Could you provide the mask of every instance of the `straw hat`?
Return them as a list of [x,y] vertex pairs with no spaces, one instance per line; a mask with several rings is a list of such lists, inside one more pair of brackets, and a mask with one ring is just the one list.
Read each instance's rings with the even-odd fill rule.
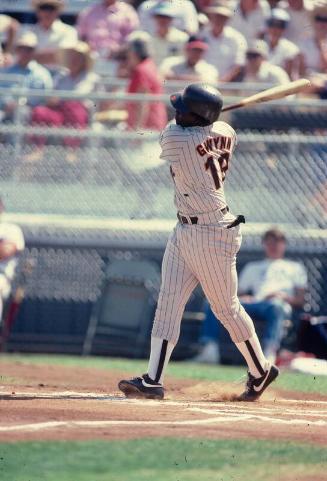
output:
[[204,9],[204,13],[209,15],[212,14],[216,14],[229,18],[233,15],[233,11],[229,4],[229,3],[219,0],[217,2],[217,0],[205,8]]
[[25,31],[18,37],[15,43],[15,46],[18,47],[20,46],[25,47],[35,48],[38,42],[37,36],[32,32],[30,31]]
[[94,56],[92,51],[90,47],[87,43],[82,41],[78,41],[70,46],[65,47],[62,51],[63,57],[63,63],[66,64],[66,58],[67,52],[72,51],[76,52],[84,56],[85,62],[85,67],[87,71],[88,71],[92,70],[94,63]]

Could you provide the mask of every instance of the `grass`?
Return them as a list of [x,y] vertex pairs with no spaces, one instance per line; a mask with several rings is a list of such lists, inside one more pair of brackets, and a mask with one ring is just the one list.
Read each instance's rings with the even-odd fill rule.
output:
[[[147,371],[147,361],[143,360],[97,357],[88,357],[57,355],[0,355],[0,360],[14,361],[25,363],[61,365],[74,367],[74,366],[124,371],[131,374],[140,374]],[[245,372],[245,367],[203,365],[185,362],[170,362],[168,369],[167,374],[176,378],[184,378],[198,380],[231,382],[239,380]],[[316,376],[288,371],[284,371],[278,379],[275,386],[283,389],[309,393],[310,392],[314,393],[327,394],[327,376]]]
[[[322,481],[327,470],[327,448],[322,446],[293,442],[246,439],[222,439],[214,440],[199,438],[193,439],[158,438],[133,439],[132,440],[52,441],[44,441],[0,443],[0,481],[189,481]],[[44,364],[126,371],[132,374],[146,371],[147,361],[128,359],[50,355],[27,355],[5,354],[0,356],[0,364],[5,361],[27,364]],[[183,362],[172,362],[169,367],[169,376],[198,380],[236,381],[244,372],[244,368],[227,366],[206,366]],[[322,376],[315,378],[302,374],[284,372],[278,386],[296,390],[327,393],[327,378]],[[13,378],[4,375],[0,383],[12,382]]]
[[[327,470],[327,449],[316,446],[308,446],[297,443],[248,440],[164,439],[157,438],[127,441],[108,442],[104,441],[70,442],[23,442],[8,444],[0,444],[0,480],[6,481],[151,481],[244,481],[274,481],[285,479],[313,481],[315,476],[322,475]],[[292,473],[292,479],[286,473]]]

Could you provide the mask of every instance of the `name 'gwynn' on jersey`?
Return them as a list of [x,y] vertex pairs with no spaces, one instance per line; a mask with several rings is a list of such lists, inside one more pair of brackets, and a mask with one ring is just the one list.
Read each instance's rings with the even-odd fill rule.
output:
[[224,180],[236,142],[236,134],[233,128],[222,120],[208,126],[202,127],[181,127],[173,121],[166,126],[161,135],[160,142],[162,152],[160,157],[170,163],[170,171],[174,181],[175,191],[175,205],[180,213],[186,215],[194,215],[213,211],[224,208],[226,204],[224,192]]

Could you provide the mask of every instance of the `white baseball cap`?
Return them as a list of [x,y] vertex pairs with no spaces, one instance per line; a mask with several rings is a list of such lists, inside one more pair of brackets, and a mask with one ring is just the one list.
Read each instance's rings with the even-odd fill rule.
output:
[[37,37],[33,32],[29,31],[25,31],[18,37],[15,43],[16,47],[21,46],[29,47],[31,48],[35,48],[38,42]]

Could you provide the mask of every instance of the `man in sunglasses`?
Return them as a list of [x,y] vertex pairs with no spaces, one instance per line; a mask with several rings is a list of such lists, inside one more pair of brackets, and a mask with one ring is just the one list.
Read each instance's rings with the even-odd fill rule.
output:
[[268,51],[267,43],[262,40],[257,39],[250,42],[246,52],[246,65],[245,65],[243,81],[248,82],[271,84],[281,84],[289,82],[289,77],[285,70],[277,65],[273,65],[267,61]]
[[35,57],[37,61],[44,65],[54,72],[60,63],[59,49],[65,48],[75,44],[78,39],[77,32],[75,28],[62,22],[59,17],[64,7],[64,0],[33,0],[32,4],[35,9],[37,18],[37,23],[31,28],[37,37],[38,42]]

